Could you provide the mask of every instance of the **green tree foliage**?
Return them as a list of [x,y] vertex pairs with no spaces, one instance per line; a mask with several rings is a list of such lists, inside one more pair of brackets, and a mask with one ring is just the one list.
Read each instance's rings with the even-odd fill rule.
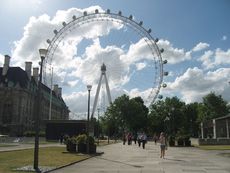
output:
[[148,118],[148,108],[145,106],[143,101],[141,97],[138,97],[130,99],[127,95],[123,95],[119,97],[110,105],[105,113],[105,115],[102,119],[104,129],[105,133],[109,134],[109,136],[120,136],[125,131],[129,131],[136,132],[141,129],[143,130],[147,128]]
[[151,105],[149,109],[145,106],[143,101],[141,97],[137,97],[130,99],[128,95],[123,95],[119,97],[110,105],[105,113],[105,116],[101,118],[101,125],[103,128],[104,133],[109,134],[109,136],[121,136],[124,131],[130,131],[135,132],[143,130],[149,134],[159,133],[164,130],[169,135],[176,136],[183,132],[184,135],[187,135],[197,137],[200,130],[199,129],[200,122],[211,119],[227,115],[230,109],[226,101],[224,101],[220,95],[218,96],[214,93],[210,93],[203,98],[203,103],[194,103],[186,104],[177,97],[167,98],[164,100],[159,100],[155,103]]
[[177,97],[172,97],[174,98],[166,98],[163,102],[162,100],[157,102],[157,103],[152,105],[150,109],[150,118],[151,126],[153,129],[152,133],[154,132],[160,133],[160,131],[165,131],[168,133],[175,135],[177,132],[183,125],[185,121],[184,111],[185,109],[185,103],[180,101]]
[[187,104],[185,108],[185,116],[184,129],[186,129],[186,132],[190,134],[190,135],[194,137],[198,137],[199,128],[198,113],[199,103],[195,102],[193,103]]
[[202,121],[209,120],[215,118],[216,118],[227,115],[229,112],[229,107],[227,106],[227,102],[223,100],[222,96],[221,95],[217,95],[213,92],[212,92],[207,95],[203,97],[203,105],[202,103],[199,107],[199,120]]

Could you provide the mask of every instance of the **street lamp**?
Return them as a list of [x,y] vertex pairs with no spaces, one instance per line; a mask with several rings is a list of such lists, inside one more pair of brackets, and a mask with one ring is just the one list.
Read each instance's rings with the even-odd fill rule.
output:
[[90,92],[92,88],[92,85],[87,85],[88,95],[88,109],[87,124],[87,152],[89,155],[89,122],[90,108]]
[[42,73],[43,63],[47,53],[47,50],[45,49],[39,49],[40,56],[41,60],[40,65],[40,72],[38,84],[37,93],[37,99],[35,120],[35,137],[34,154],[34,170],[35,168],[36,172],[40,172],[38,166],[38,162],[39,146],[39,124],[41,109],[40,110],[41,100],[41,89],[42,77]]

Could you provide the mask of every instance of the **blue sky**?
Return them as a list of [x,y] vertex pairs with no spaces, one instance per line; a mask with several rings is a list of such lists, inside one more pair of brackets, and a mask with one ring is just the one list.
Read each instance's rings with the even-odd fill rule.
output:
[[[49,34],[50,28],[46,32],[45,27],[51,27],[55,21],[53,19],[60,22],[62,17],[57,12],[61,10],[63,15],[67,15],[70,8],[75,8],[79,11],[92,6],[97,6],[104,10],[109,9],[116,14],[120,9],[124,16],[134,15],[134,20],[144,22],[143,27],[152,29],[151,35],[160,39],[158,46],[166,49],[162,59],[167,59],[169,63],[163,68],[171,74],[163,80],[169,86],[165,89],[161,90],[161,94],[165,97],[170,96],[177,96],[188,103],[195,101],[201,101],[203,96],[211,91],[223,95],[224,99],[230,102],[230,86],[227,81],[230,81],[230,25],[229,21],[230,17],[230,1],[226,0],[204,0],[200,1],[184,0],[118,0],[114,1],[108,0],[99,0],[95,1],[83,0],[70,0],[66,1],[62,0],[2,0],[0,3],[0,20],[1,24],[0,43],[0,65],[2,66],[5,54],[9,54],[12,58],[11,65],[16,65],[24,68],[23,62],[30,60],[34,62],[34,66],[38,60],[30,57],[38,55],[30,47],[33,42],[34,47],[43,45],[48,36],[51,39],[53,35]],[[68,65],[67,60],[63,65],[69,68],[68,73],[62,69],[56,70],[56,82],[63,81],[58,84],[63,88],[63,96],[72,112],[76,114],[79,112],[84,113],[87,97],[87,93],[84,89],[84,79],[74,81],[74,75],[71,76],[67,74],[72,72],[76,75],[81,75],[80,71],[74,71],[72,66]],[[132,71],[132,77],[137,79],[132,83],[126,83],[126,86],[131,86],[136,84],[132,91],[127,91],[134,97],[137,93],[136,89],[149,85],[147,76],[145,79],[144,72]],[[82,57],[81,62],[75,59],[75,64],[83,63],[83,55],[87,47],[94,44],[94,48],[99,45],[95,42],[89,40],[79,44],[78,51]],[[137,65],[142,65],[147,61],[142,61]],[[91,81],[99,80],[92,77]],[[70,83],[68,88],[64,83]],[[38,18],[45,14],[47,17]],[[80,105],[78,100],[83,100]],[[94,90],[91,97],[94,98]],[[139,83],[143,83],[143,85],[138,86]],[[121,38],[116,41],[123,41]],[[74,48],[68,51],[74,51]],[[92,87],[96,90],[96,86]],[[122,93],[121,91],[116,93]]]

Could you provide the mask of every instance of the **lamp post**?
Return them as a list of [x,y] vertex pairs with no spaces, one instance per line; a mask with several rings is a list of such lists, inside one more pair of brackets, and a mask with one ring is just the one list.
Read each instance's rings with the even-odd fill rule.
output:
[[89,122],[90,108],[90,93],[92,86],[93,85],[87,85],[88,95],[88,108],[87,123],[87,152],[89,155]]
[[38,162],[39,146],[39,130],[40,118],[41,110],[40,112],[41,98],[41,89],[42,77],[42,73],[43,63],[47,53],[47,50],[45,49],[39,49],[40,57],[41,57],[40,68],[40,72],[38,84],[37,93],[37,100],[35,116],[35,137],[34,154],[34,170],[35,168],[36,172],[40,172],[38,166]]

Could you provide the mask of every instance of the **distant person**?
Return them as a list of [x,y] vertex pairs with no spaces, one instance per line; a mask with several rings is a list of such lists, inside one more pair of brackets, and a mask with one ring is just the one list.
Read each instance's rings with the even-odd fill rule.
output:
[[123,145],[125,145],[126,141],[126,135],[127,134],[123,133],[123,138],[122,136],[123,140]]
[[134,142],[136,145],[137,139],[137,133],[135,133],[133,137]]
[[138,133],[137,138],[138,145],[140,148],[142,140],[141,137],[142,139],[142,134],[140,133]]
[[160,134],[159,140],[160,144],[161,154],[160,158],[165,158],[166,143],[166,138],[164,133],[162,131]]
[[133,144],[132,143],[132,134],[130,133],[129,132],[127,136],[128,144],[129,145]]
[[147,142],[147,136],[143,131],[141,138],[142,144],[142,148],[145,149],[145,145]]
[[64,143],[63,142],[64,134],[61,133],[60,138],[60,144]]
[[155,143],[156,146],[158,138],[156,134],[156,132],[153,137],[153,139]]

